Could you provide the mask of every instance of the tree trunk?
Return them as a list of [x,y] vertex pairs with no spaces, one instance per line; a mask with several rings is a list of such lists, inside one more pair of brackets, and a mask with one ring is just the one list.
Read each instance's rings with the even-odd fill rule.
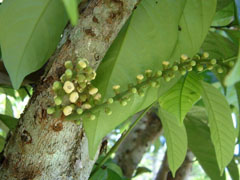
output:
[[155,140],[155,139],[159,137],[160,134],[162,129],[162,125],[159,118],[158,117],[154,112],[150,112],[145,116],[142,119],[136,126],[123,142],[117,151],[115,159],[118,165],[122,168],[123,172],[123,173],[126,177],[131,178],[135,169],[140,162],[143,156]]
[[88,152],[88,142],[83,129],[82,125],[78,126],[72,122],[67,122],[62,119],[57,119],[47,115],[46,110],[49,106],[53,105],[52,83],[57,80],[65,70],[63,65],[66,60],[70,60],[75,61],[78,56],[89,60],[91,66],[96,69],[115,37],[130,15],[138,0],[92,0],[80,16],[78,25],[72,29],[66,41],[60,49],[55,53],[51,59],[52,64],[48,64],[49,71],[45,73],[44,77],[35,89],[33,96],[20,119],[17,127],[15,131],[8,141],[4,151],[4,159],[1,166],[0,175],[0,180],[28,180],[32,179],[37,180],[84,180],[88,179],[90,172],[95,161],[89,159]]
[[191,171],[193,158],[194,157],[192,153],[193,152],[188,151],[185,159],[183,163],[180,167],[176,172],[174,179],[170,171],[169,166],[167,160],[167,153],[165,153],[164,159],[162,163],[156,178],[155,180],[186,180]]

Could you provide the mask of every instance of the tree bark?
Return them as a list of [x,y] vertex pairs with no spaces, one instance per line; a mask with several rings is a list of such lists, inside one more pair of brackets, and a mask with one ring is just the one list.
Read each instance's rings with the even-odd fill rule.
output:
[[177,171],[174,178],[173,177],[171,172],[170,171],[169,166],[167,160],[167,153],[165,153],[164,159],[162,163],[156,178],[155,180],[186,180],[188,176],[191,171],[193,158],[194,157],[191,151],[188,151],[185,159],[183,163]]
[[88,152],[88,142],[83,129],[82,125],[78,126],[72,122],[67,122],[62,119],[57,119],[47,115],[46,110],[49,106],[53,105],[52,83],[58,79],[64,71],[64,62],[67,60],[75,61],[79,57],[85,58],[89,60],[90,65],[96,69],[109,47],[128,18],[131,14],[138,0],[93,0],[80,16],[78,25],[72,29],[67,40],[63,45],[52,57],[50,62],[54,62],[47,65],[49,69],[45,74],[41,81],[35,89],[33,96],[20,119],[17,127],[15,131],[8,141],[4,151],[4,159],[1,166],[0,175],[0,180],[28,180],[32,179],[37,180],[84,180],[88,179],[90,172],[95,161],[89,159]]
[[122,168],[123,172],[123,173],[126,177],[131,178],[135,169],[140,162],[143,156],[154,141],[158,138],[162,131],[162,125],[159,118],[158,117],[154,112],[151,112],[144,116],[141,120],[123,142],[117,151],[115,159],[118,165]]

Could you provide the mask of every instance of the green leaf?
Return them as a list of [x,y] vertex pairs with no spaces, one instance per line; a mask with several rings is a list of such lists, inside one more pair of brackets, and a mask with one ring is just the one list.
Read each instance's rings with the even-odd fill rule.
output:
[[233,180],[239,180],[240,179],[239,175],[238,164],[236,163],[234,158],[233,158],[229,165],[228,164],[227,168],[232,179]]
[[153,172],[149,169],[145,167],[138,167],[136,170],[136,172],[134,176],[135,177],[145,173],[149,173]]
[[9,97],[6,96],[5,101],[5,113],[4,114],[11,116],[15,115],[14,114],[11,101],[10,101]]
[[188,146],[189,148],[193,153],[206,173],[211,179],[216,180],[225,180],[225,176],[220,176],[220,171],[218,167],[216,156],[216,155],[213,144],[211,140],[209,126],[208,128],[207,121],[207,115],[205,109],[200,107],[194,107],[187,115],[185,120],[184,122],[186,127],[188,140]]
[[[191,56],[198,52],[201,45],[206,35],[215,12],[216,0],[209,0],[191,1],[181,0],[177,1],[167,0],[142,0],[133,14],[130,20],[122,30],[119,35],[110,48],[98,69],[95,84],[104,99],[114,96],[114,92],[112,90],[112,86],[118,84],[121,86],[121,91],[127,90],[128,84],[136,82],[136,75],[141,74],[147,69],[157,70],[162,69],[162,60],[168,60],[172,62],[178,60],[181,54],[187,54]],[[132,99],[125,108],[117,102],[110,106],[113,113],[109,118],[103,111],[95,112],[96,118],[93,122],[84,118],[84,127],[89,141],[89,149],[90,157],[94,157],[97,148],[103,137],[130,116],[147,107],[159,98],[164,93],[176,83],[174,82],[167,83],[161,81],[159,89],[149,88],[145,91],[146,96],[142,98],[136,95]],[[203,7],[200,10],[199,6]]]
[[0,41],[2,52],[2,57],[6,68],[10,76],[14,88],[17,89],[20,87],[21,83],[25,76],[41,68],[55,50],[60,39],[60,36],[67,22],[67,16],[62,2],[58,0],[40,0],[36,1],[28,0],[6,0],[0,8]]
[[71,24],[75,26],[77,24],[78,20],[78,15],[79,17],[78,10],[78,5],[77,0],[62,0],[66,9],[66,10],[71,22]]
[[0,114],[0,121],[1,121],[11,130],[15,129],[16,125],[17,127],[18,119],[12,117],[7,115]]
[[159,116],[163,125],[164,135],[166,139],[167,147],[167,156],[169,167],[174,177],[175,173],[179,167],[180,167],[184,160],[187,152],[187,136],[186,131],[184,125],[180,125],[178,121],[174,116],[163,109],[159,107]]
[[231,110],[224,96],[215,88],[211,85],[204,82],[201,83],[202,87],[202,97],[209,116],[209,122],[211,134],[211,138],[213,142],[216,153],[219,169],[220,167],[221,172],[223,172],[225,167],[226,167],[231,160],[233,156],[235,144],[236,133],[233,125],[233,121],[231,115]]
[[164,95],[160,97],[159,101],[162,108],[175,116],[179,122],[183,122],[184,119],[186,114],[199,99],[200,97],[201,87],[199,84],[199,78],[197,74],[193,73],[188,73],[187,75],[181,78],[177,84],[176,84],[168,91]]
[[234,67],[226,77],[225,80],[225,85],[228,86],[233,85],[239,81],[240,81],[240,47],[239,45],[239,50],[238,59]]
[[233,0],[217,0],[217,11],[218,11],[224,8],[229,5],[229,4],[233,2]]
[[1,153],[3,149],[5,144],[5,140],[1,135],[0,138],[0,151]]
[[213,20],[212,25],[213,26],[226,26],[228,25],[233,21],[234,17],[234,2],[231,0],[232,2],[227,5],[227,6],[216,12],[216,13]]
[[113,171],[121,177],[122,175],[123,177],[122,169],[116,164],[112,162],[108,162],[108,163],[103,164],[109,169]]

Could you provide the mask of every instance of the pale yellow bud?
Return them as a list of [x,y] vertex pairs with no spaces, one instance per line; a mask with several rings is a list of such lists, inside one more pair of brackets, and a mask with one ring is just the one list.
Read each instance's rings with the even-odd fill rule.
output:
[[73,109],[71,106],[66,106],[63,110],[64,115],[67,116],[71,114]]
[[120,89],[120,85],[114,85],[113,88],[115,90],[119,90]]
[[82,60],[81,59],[78,63],[78,65],[82,68],[86,68],[87,66],[86,62]]
[[73,92],[72,94],[71,92],[69,99],[71,103],[75,103],[78,99],[79,98],[79,94],[77,92]]
[[139,80],[140,80],[140,81],[144,79],[144,76],[141,74],[140,74],[135,77]]
[[94,97],[95,100],[100,100],[102,96],[101,95],[100,93],[97,93]]
[[83,109],[91,109],[92,106],[90,104],[86,103],[81,106]]
[[67,80],[64,84],[63,88],[65,92],[69,94],[70,93],[75,89],[74,84],[72,82],[68,81]]
[[181,55],[181,60],[186,61],[188,58],[188,56],[184,54]]
[[98,91],[98,88],[91,88],[89,91],[90,96],[91,95],[95,95]]

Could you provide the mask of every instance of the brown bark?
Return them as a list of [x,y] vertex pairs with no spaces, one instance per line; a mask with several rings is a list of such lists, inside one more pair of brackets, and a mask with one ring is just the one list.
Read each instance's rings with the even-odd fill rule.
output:
[[67,60],[75,61],[77,57],[87,58],[92,66],[96,69],[109,47],[128,18],[137,2],[137,0],[93,0],[81,15],[77,26],[70,31],[69,36],[61,48],[55,53],[51,59],[51,65],[48,64],[49,71],[44,76],[41,82],[37,87],[24,113],[20,119],[16,130],[6,145],[4,152],[4,160],[1,166],[0,175],[0,180],[12,180],[17,179],[24,180],[28,180],[32,179],[37,180],[73,180],[87,180],[95,160],[90,160],[88,154],[88,143],[82,125],[78,126],[72,122],[67,122],[62,119],[57,119],[47,115],[46,111],[47,107],[53,104],[53,95],[51,90],[53,82],[58,79],[64,71],[63,63]]
[[143,156],[146,152],[150,146],[161,133],[162,129],[162,125],[159,118],[158,117],[154,112],[150,112],[145,116],[142,119],[136,126],[123,142],[117,151],[115,159],[118,165],[122,168],[123,172],[123,173],[126,177],[131,178],[135,169],[140,162]]
[[165,153],[164,159],[162,163],[156,178],[155,180],[186,180],[188,176],[191,171],[192,166],[193,156],[192,152],[188,151],[185,159],[183,163],[180,167],[176,172],[174,179],[170,171],[169,166],[167,160],[167,153]]

